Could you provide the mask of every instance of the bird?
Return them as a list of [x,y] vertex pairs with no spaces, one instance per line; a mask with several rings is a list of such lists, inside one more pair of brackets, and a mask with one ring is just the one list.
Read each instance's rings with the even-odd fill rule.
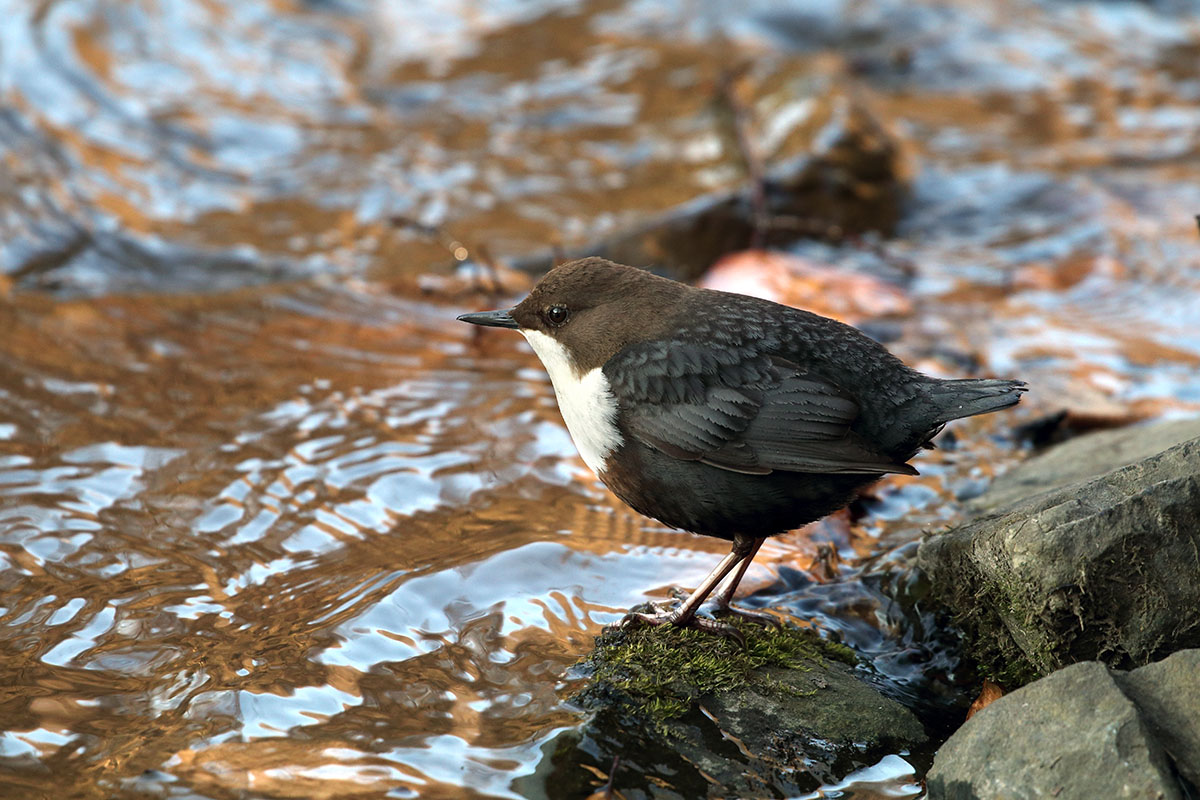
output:
[[512,329],[522,334],[547,371],[566,427],[584,462],[609,490],[634,510],[677,530],[730,540],[732,550],[676,609],[628,612],[615,627],[638,623],[696,628],[742,640],[738,628],[697,613],[711,596],[718,610],[753,618],[768,617],[730,607],[735,590],[765,539],[813,522],[843,507],[886,474],[918,475],[908,461],[951,421],[1017,405],[1027,386],[1023,381],[996,379],[940,379],[910,368],[880,344],[852,326],[807,311],[740,294],[700,288],[597,257],[586,257],[553,267],[513,308],[464,314],[456,319],[476,325]]

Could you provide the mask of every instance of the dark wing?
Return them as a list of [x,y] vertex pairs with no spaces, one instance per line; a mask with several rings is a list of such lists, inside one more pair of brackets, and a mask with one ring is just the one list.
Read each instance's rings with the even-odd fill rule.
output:
[[873,474],[884,473],[917,474],[915,469],[874,450],[850,429],[860,410],[855,399],[832,382],[806,372],[798,364],[748,348],[707,347],[702,344],[660,341],[627,346],[602,368],[621,407],[626,434],[676,459],[698,461],[728,470],[761,475],[776,471]]

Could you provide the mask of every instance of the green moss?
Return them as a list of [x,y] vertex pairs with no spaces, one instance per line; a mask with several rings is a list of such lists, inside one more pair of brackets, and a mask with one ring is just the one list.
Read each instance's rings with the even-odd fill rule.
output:
[[605,634],[598,638],[596,650],[585,662],[594,679],[588,692],[608,695],[615,689],[628,711],[648,720],[661,730],[664,722],[684,715],[696,699],[708,695],[737,689],[756,681],[769,688],[772,684],[759,674],[761,668],[769,666],[806,670],[810,664],[833,660],[854,664],[859,663],[850,647],[822,640],[813,630],[793,627],[767,628],[759,624],[737,620],[732,622],[747,640],[744,648],[727,637],[666,625],[657,627],[641,626]]
[[[1043,612],[1025,594],[1026,590],[1018,581],[1001,579],[996,586],[978,589],[962,605],[967,609],[952,615],[953,621],[964,633],[969,643],[970,654],[979,676],[993,681],[1009,689],[1015,689],[1039,678],[1055,665],[1056,657],[1050,644],[1043,636],[1039,636],[1033,623]],[[1026,646],[1034,648],[1031,655],[1018,644],[1009,628],[1012,621],[1031,633]],[[956,587],[943,587],[947,593],[965,591]],[[980,581],[966,581],[963,586],[976,586]]]
[[848,646],[838,642],[833,642],[825,640],[819,640],[826,656],[833,660],[841,662],[851,666],[859,665],[860,661],[853,649]]
[[985,678],[1009,690],[1023,686],[1043,676],[1025,659],[1017,659],[1001,667],[996,667],[996,662],[980,663],[977,668],[978,673],[981,678]]

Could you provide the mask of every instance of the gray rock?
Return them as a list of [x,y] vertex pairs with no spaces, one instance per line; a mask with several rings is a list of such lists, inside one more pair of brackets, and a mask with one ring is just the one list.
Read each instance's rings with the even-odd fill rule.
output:
[[1171,442],[1197,433],[1200,423],[1192,420],[1081,437],[1024,464],[997,483],[995,495],[985,493],[978,505],[986,515],[954,530],[922,541],[917,562],[932,582],[933,595],[948,608],[966,636],[969,653],[1002,684],[1017,685],[1071,663],[1096,659],[1115,667],[1137,667],[1182,648],[1200,646],[1200,437],[1170,446]]
[[[1070,666],[999,699],[966,722],[938,752],[927,778],[928,800],[979,800],[983,798],[1081,800],[1128,798],[1172,800],[1183,796],[1169,759],[1132,700],[1123,693],[1117,679],[1098,661]],[[1193,672],[1191,692],[1200,691],[1200,681]],[[1191,727],[1194,733],[1198,721],[1193,719]]]
[[1135,702],[1148,726],[1181,774],[1196,787],[1200,787],[1200,650],[1187,650],[1178,652],[1159,662],[1145,666],[1130,673],[1117,673],[1115,677],[1122,690]]
[[977,514],[1000,511],[1014,506],[1044,492],[1083,481],[1148,458],[1185,441],[1200,437],[1200,417],[1146,425],[1137,425],[1077,437],[1055,447],[997,478],[985,494],[972,503],[971,510]]

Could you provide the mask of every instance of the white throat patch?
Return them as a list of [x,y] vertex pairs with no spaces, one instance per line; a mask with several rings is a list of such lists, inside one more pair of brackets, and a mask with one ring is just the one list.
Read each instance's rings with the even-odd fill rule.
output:
[[566,349],[552,337],[541,332],[520,330],[549,373],[560,410],[569,432],[581,456],[590,469],[598,474],[605,469],[607,457],[622,443],[622,437],[616,425],[617,402],[611,391],[611,387],[601,368],[597,367],[581,376],[576,373]]

